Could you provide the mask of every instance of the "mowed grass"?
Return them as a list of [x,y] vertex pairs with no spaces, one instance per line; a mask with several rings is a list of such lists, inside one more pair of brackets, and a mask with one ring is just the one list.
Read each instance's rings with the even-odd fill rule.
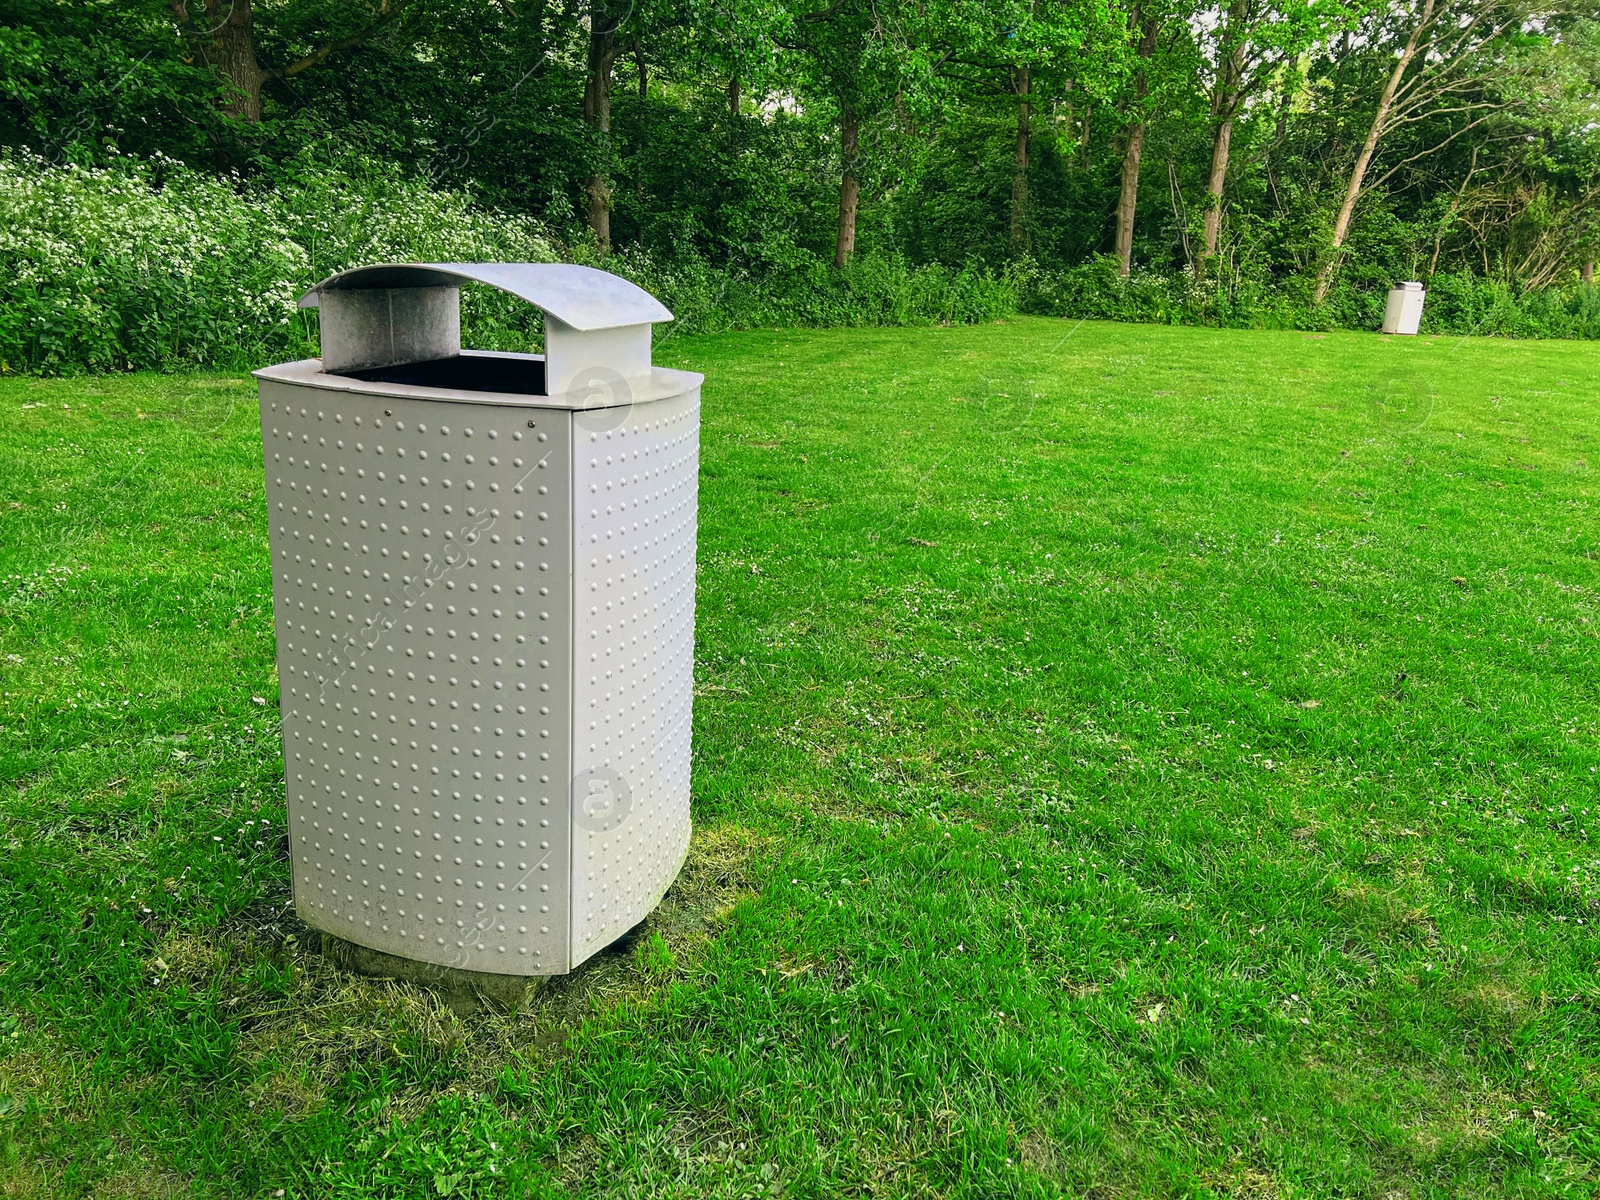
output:
[[23,1196],[1138,1196],[1253,1197],[1590,1196],[1600,1185],[1600,921],[1597,485],[1600,355],[1587,345],[1212,331],[1021,320],[982,328],[752,333],[663,342],[657,360],[705,371],[693,849],[684,875],[639,941],[550,986],[522,1013],[456,1017],[425,992],[338,973],[287,908],[284,811],[254,383],[220,376],[0,381],[0,1193]]

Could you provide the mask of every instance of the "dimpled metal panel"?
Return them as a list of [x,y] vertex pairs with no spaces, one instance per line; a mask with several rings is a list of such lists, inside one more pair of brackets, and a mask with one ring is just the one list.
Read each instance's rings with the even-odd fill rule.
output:
[[[573,684],[572,963],[576,965],[639,922],[655,907],[680,868],[690,837],[690,768],[700,395],[697,387],[675,398],[634,405],[618,423],[605,410],[573,417]],[[583,810],[588,792],[597,790],[625,808],[620,819],[599,819]]]
[[261,398],[294,895],[299,915],[316,928],[389,954],[475,970],[524,976],[569,970],[570,615],[570,414],[546,410],[327,392],[263,380]]

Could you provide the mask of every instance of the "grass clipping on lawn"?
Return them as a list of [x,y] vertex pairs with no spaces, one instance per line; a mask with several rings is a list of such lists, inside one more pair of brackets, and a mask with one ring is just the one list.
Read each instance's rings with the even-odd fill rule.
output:
[[696,676],[695,837],[684,873],[639,939],[540,989],[521,1011],[456,1015],[430,991],[338,971],[290,908],[260,445],[252,381],[215,376],[0,380],[0,623],[0,1194],[77,1196],[976,1195],[1404,1196],[1585,1194],[1598,1182],[1599,860],[1592,842],[1599,749],[1594,446],[1600,363],[1580,345],[1131,327],[1021,319],[980,328],[758,333],[663,341],[657,360],[706,372]]

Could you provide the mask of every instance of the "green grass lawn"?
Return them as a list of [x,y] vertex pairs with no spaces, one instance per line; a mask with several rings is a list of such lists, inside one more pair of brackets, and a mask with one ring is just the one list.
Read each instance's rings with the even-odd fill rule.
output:
[[693,849],[683,876],[639,940],[548,986],[523,1013],[456,1016],[425,992],[337,972],[286,906],[288,880],[259,435],[251,380],[203,376],[0,382],[0,1195],[69,1196],[1128,1196],[1351,1197],[1592,1195],[1600,1184],[1600,794],[1599,550],[1600,357],[1590,345],[1135,327],[1025,319],[979,328],[750,333],[664,342],[657,361],[705,371]]

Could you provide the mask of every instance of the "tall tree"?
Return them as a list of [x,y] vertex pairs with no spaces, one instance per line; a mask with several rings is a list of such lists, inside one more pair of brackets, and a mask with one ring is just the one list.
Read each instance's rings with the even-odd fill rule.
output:
[[837,112],[840,159],[835,265],[842,269],[854,254],[864,161],[862,134],[869,123],[894,110],[903,114],[955,55],[972,30],[987,28],[990,22],[980,0],[835,0],[820,9],[804,0],[787,0],[794,5],[776,41],[791,54],[808,91],[832,104]]
[[335,53],[365,44],[395,23],[405,10],[406,0],[382,0],[377,10],[356,15],[358,24],[352,32],[328,38],[309,52],[280,68],[263,68],[258,59],[254,15],[250,0],[201,0],[199,9],[192,8],[187,0],[170,0],[174,20],[201,60],[216,71],[228,85],[223,102],[224,112],[256,124],[262,118],[262,87],[270,80],[292,78],[324,62]]
[[1243,96],[1248,46],[1247,30],[1252,0],[1230,0],[1218,28],[1220,33],[1210,109],[1213,126],[1213,150],[1207,184],[1202,261],[1215,255],[1220,224],[1221,207],[1234,125]]
[[1349,27],[1359,10],[1355,5],[1331,5],[1310,0],[1228,0],[1202,23],[1202,53],[1207,66],[1212,152],[1207,180],[1202,261],[1215,257],[1235,126],[1246,104],[1274,84],[1280,92],[1292,92],[1299,84],[1298,59],[1341,27]]
[[608,255],[611,249],[610,217],[612,196],[608,169],[611,156],[611,93],[614,66],[622,48],[618,35],[626,9],[614,0],[590,0],[585,76],[584,119],[597,136],[594,164],[585,185],[587,201],[587,222],[600,255]]
[[1371,29],[1371,44],[1393,52],[1393,66],[1385,74],[1367,130],[1344,185],[1342,201],[1335,217],[1329,247],[1318,268],[1313,296],[1318,305],[1324,300],[1341,259],[1358,202],[1369,185],[1368,172],[1383,140],[1397,130],[1443,114],[1459,118],[1439,142],[1410,153],[1375,182],[1381,183],[1406,166],[1443,148],[1512,103],[1498,87],[1521,67],[1511,37],[1537,13],[1501,0],[1392,0]]
[[[825,7],[815,8],[801,0],[778,39],[784,48],[797,53],[813,92],[836,107],[840,164],[834,264],[842,269],[854,253],[861,184],[861,130],[863,117],[872,118],[888,106],[899,89],[898,48],[891,39],[901,31],[879,19],[872,3],[862,0],[835,0]],[[890,19],[898,15],[892,6],[886,6]]]
[[1033,244],[1030,173],[1034,117],[1049,97],[1070,94],[1088,100],[1114,96],[1124,65],[1121,54],[1106,49],[1119,43],[1124,25],[1105,0],[1012,0],[1007,4],[990,1],[970,20],[955,27],[959,40],[941,70],[941,78],[953,85],[960,101],[985,103],[994,96],[1003,96],[1014,108],[1015,131],[1011,163],[1009,246],[1013,256],[1030,252]]
[[1119,195],[1116,213],[1115,251],[1120,275],[1127,278],[1131,271],[1133,236],[1141,162],[1148,118],[1146,104],[1150,94],[1150,71],[1163,21],[1147,0],[1137,0],[1130,15],[1130,24],[1137,34],[1136,63],[1133,71],[1131,100],[1128,108],[1129,120],[1125,127]]
[[860,192],[860,136],[861,120],[853,102],[847,95],[840,98],[840,135],[841,175],[834,266],[841,269],[847,264],[855,249]]

